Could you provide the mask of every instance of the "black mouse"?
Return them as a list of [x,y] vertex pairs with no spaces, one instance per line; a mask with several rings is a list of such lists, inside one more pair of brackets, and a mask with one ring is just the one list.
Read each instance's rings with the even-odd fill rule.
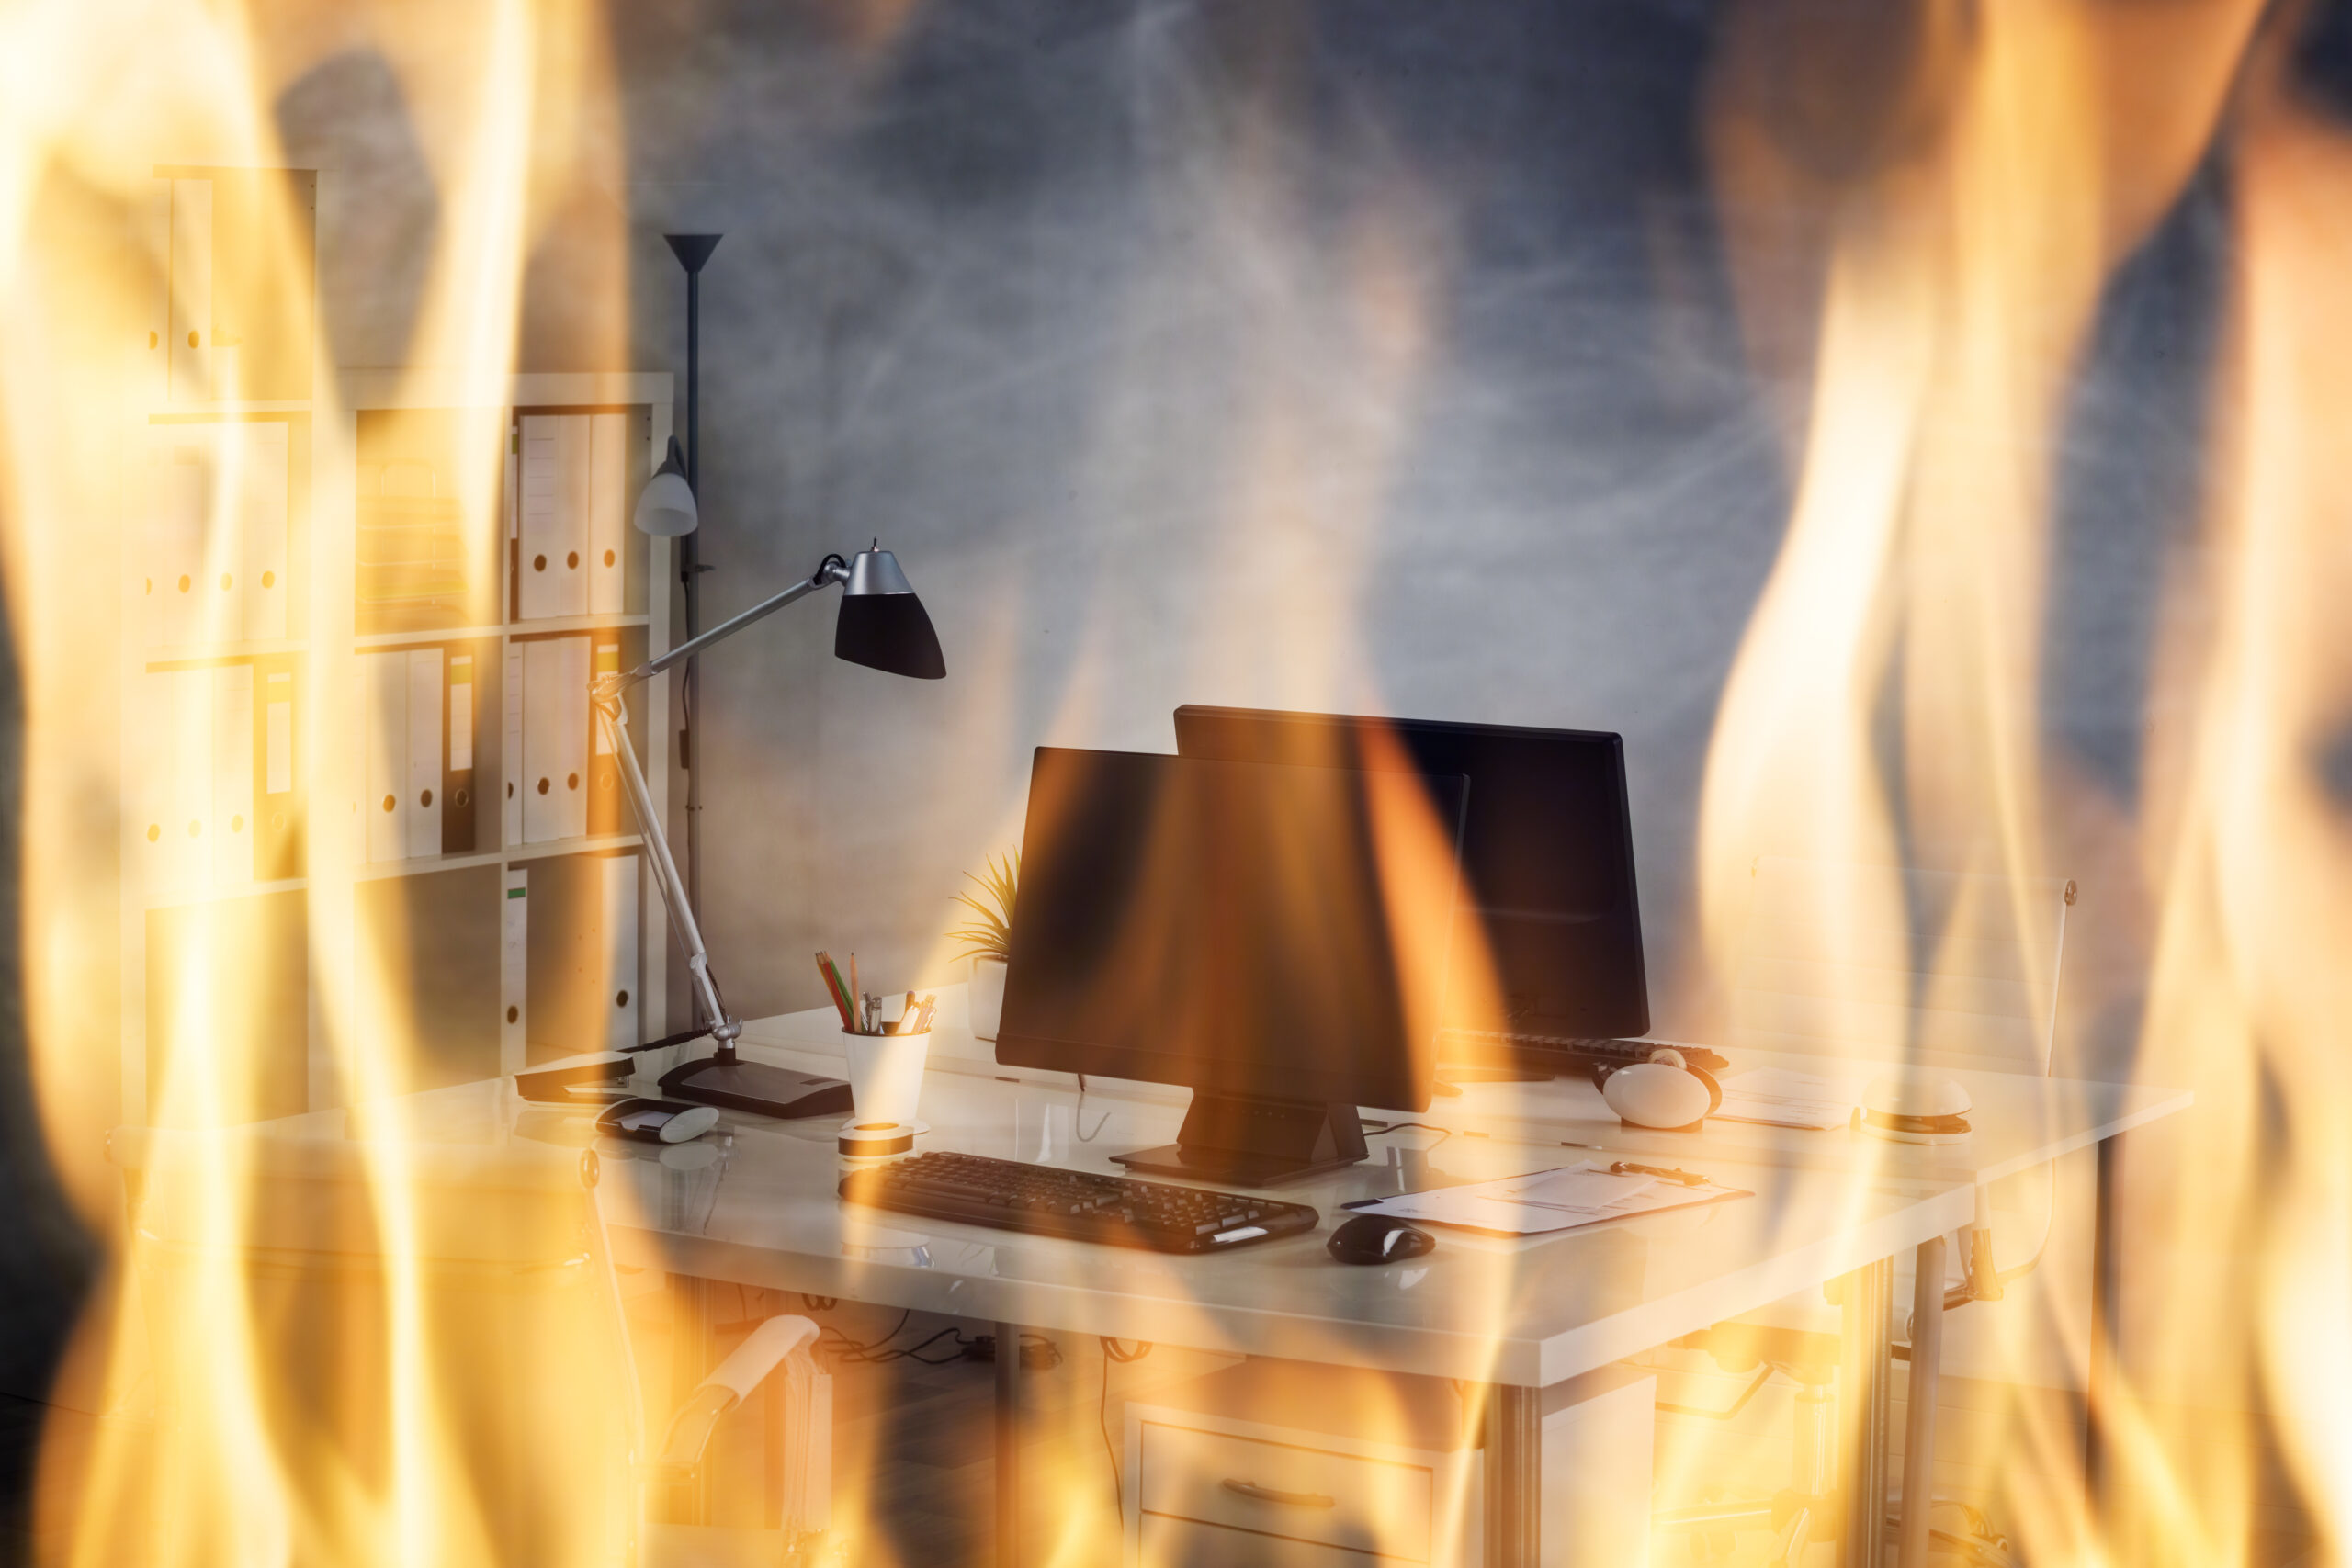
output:
[[1356,1265],[1377,1265],[1417,1258],[1436,1250],[1436,1242],[1430,1235],[1398,1218],[1367,1214],[1351,1218],[1336,1228],[1327,1242],[1327,1250],[1340,1262]]

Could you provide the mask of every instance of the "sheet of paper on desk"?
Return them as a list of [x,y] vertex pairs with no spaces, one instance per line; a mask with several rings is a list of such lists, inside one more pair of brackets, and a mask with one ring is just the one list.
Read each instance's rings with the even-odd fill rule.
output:
[[1691,1187],[1645,1177],[1619,1177],[1589,1163],[1579,1166],[1386,1199],[1353,1208],[1355,1213],[1380,1214],[1513,1236],[1535,1236],[1665,1209],[1747,1194],[1713,1184]]
[[1827,1079],[1777,1068],[1761,1068],[1724,1080],[1722,1105],[1711,1114],[1719,1119],[1822,1131],[1846,1125],[1851,1117],[1854,1102]]

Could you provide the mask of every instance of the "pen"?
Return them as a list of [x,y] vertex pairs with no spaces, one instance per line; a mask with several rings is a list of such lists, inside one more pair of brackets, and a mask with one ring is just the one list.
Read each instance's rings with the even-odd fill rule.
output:
[[1612,1162],[1609,1168],[1611,1174],[1637,1174],[1647,1175],[1690,1187],[1707,1185],[1710,1179],[1678,1169],[1660,1168],[1623,1161]]

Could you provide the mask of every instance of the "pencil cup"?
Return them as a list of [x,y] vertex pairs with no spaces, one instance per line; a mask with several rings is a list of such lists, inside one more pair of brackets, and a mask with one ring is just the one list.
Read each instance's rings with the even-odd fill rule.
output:
[[861,1122],[913,1123],[916,1119],[928,1049],[929,1032],[913,1034],[862,1034],[844,1031],[848,1073],[856,1119]]

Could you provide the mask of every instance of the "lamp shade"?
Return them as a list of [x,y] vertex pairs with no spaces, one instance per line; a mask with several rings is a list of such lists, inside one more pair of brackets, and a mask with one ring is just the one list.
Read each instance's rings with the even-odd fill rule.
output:
[[698,525],[698,507],[693,490],[686,480],[682,453],[675,436],[672,436],[664,460],[639,495],[632,519],[638,530],[655,536],[676,537],[694,533]]
[[944,656],[931,621],[891,552],[877,547],[859,553],[852,563],[838,618],[834,651],[838,658],[899,675],[920,679],[942,679],[945,673]]

